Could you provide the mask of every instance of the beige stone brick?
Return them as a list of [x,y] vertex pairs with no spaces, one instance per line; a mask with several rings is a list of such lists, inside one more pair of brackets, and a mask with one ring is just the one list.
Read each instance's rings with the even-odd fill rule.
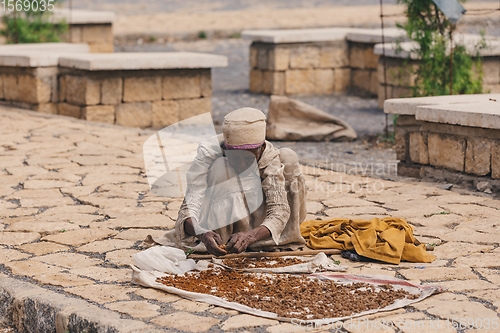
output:
[[276,95],[285,95],[285,72],[267,71],[263,71],[262,86],[262,92],[264,93]]
[[490,165],[491,155],[491,143],[489,140],[482,138],[475,138],[467,138],[467,142],[465,160],[465,172],[483,176],[489,174],[491,169],[491,163]]
[[83,108],[82,113],[82,118],[88,121],[107,123],[114,124],[115,122],[115,105],[98,105],[96,106],[88,106]]
[[213,92],[212,87],[212,83],[211,70],[203,70],[201,74],[200,75],[200,82],[201,96],[204,97],[211,97]]
[[47,103],[51,101],[52,87],[49,79],[40,79],[36,77],[29,75],[19,75],[17,79],[17,98],[16,100],[24,102],[36,104],[41,103]]
[[68,116],[76,118],[81,118],[82,114],[82,107],[76,105],[65,103],[59,103],[58,108],[58,114],[66,116]]
[[450,169],[463,172],[464,171],[465,149],[465,139],[454,136],[451,136],[440,134],[429,133],[428,138],[429,161],[431,165]]
[[82,33],[83,27],[80,25],[70,25],[69,30],[69,42],[72,43],[81,43],[82,41]]
[[257,68],[261,69],[268,69],[269,56],[268,55],[268,48],[264,47],[259,47],[257,53]]
[[408,146],[409,136],[407,135],[407,131],[397,126],[396,125],[395,134],[395,139],[396,145],[395,143],[396,156],[398,160],[402,161],[406,161],[408,158]]
[[135,318],[146,318],[155,317],[159,315],[160,306],[155,304],[148,303],[147,301],[122,301],[118,302],[110,303],[103,305],[107,308],[122,313],[127,314]]
[[351,69],[347,68],[339,68],[334,70],[334,88],[335,92],[342,93],[348,92],[350,90],[351,86]]
[[211,327],[220,322],[220,320],[215,318],[195,315],[187,312],[178,312],[170,314],[159,316],[150,321],[162,327],[191,332],[204,332],[208,331]]
[[327,46],[320,48],[320,55],[319,68],[334,68],[345,67],[349,66],[349,54],[347,44],[343,44],[336,46]]
[[295,69],[305,69],[318,68],[320,63],[320,56],[319,47],[311,46],[298,46],[300,47],[295,47],[290,50],[290,68]]
[[90,53],[113,53],[114,51],[114,47],[113,43],[89,43],[89,49]]
[[101,85],[99,81],[86,77],[75,76],[67,75],[65,79],[60,82],[65,84],[65,101],[72,104],[84,106],[87,105],[96,105],[100,103],[101,97]]
[[4,91],[4,75],[0,75],[0,99],[4,99],[5,98]]
[[410,141],[409,150],[410,158],[412,162],[420,164],[429,164],[429,155],[426,141],[426,137],[420,132],[413,132],[409,134],[409,143]]
[[179,105],[179,120],[181,121],[188,118],[199,115],[204,113],[211,112],[212,108],[211,99],[207,98],[199,98],[197,99],[184,99],[178,101]]
[[[92,229],[83,229],[65,232],[54,235],[45,236],[42,240],[75,247],[107,238],[116,235],[118,232],[105,228],[94,228]],[[80,265],[76,262],[78,258],[86,262],[91,262],[91,265],[97,265],[100,261],[81,254],[66,254],[50,255],[43,257],[39,257],[36,259],[44,262],[56,264],[67,267],[78,267],[82,266],[85,267],[90,265],[84,264]],[[64,262],[66,262],[68,266],[65,266]]]
[[201,97],[201,83],[200,76],[198,72],[194,72],[190,73],[188,72],[183,74],[173,75],[168,75],[163,78],[163,91],[162,96],[164,100],[174,99],[197,98]]
[[108,42],[113,43],[113,37],[112,26],[110,23],[105,25],[84,25],[82,28],[82,42],[93,43],[101,43]]
[[333,70],[323,69],[317,69],[313,70],[288,70],[285,72],[286,90],[286,94],[304,94],[308,93],[325,94],[329,94],[333,92],[334,78],[334,74]]
[[59,88],[58,91],[58,102],[65,102],[66,100],[66,91],[67,89],[66,76],[61,76],[60,78],[59,76],[58,83]]
[[102,81],[101,88],[101,104],[115,105],[122,102],[123,94],[123,78],[117,77],[119,78],[107,78]]
[[250,62],[250,70],[258,68],[258,48],[256,47],[252,44],[250,48],[250,54],[249,58]]
[[162,77],[129,77],[124,79],[124,85],[123,102],[144,102],[160,100],[162,99]]
[[371,72],[367,70],[363,70],[357,69],[355,70],[351,70],[352,76],[352,91],[353,91],[355,95],[369,93],[371,88]]
[[496,140],[492,142],[491,147],[491,168],[492,178],[496,179],[500,179],[500,140]]
[[290,58],[290,49],[284,47],[277,46],[268,52],[269,58],[268,69],[276,71],[283,71],[289,68]]
[[12,74],[7,74],[3,75],[3,84],[4,98],[9,101],[17,101],[19,96],[18,89],[17,76]]
[[366,68],[365,61],[365,49],[361,46],[357,44],[351,44],[350,50],[349,51],[349,55],[350,67],[353,68],[360,69],[364,69]]
[[249,80],[250,78],[249,87],[250,92],[259,93],[263,92],[263,80],[262,82],[263,76],[263,71],[253,69],[250,71]]
[[370,73],[370,89],[369,91],[371,95],[375,96],[378,94],[378,90],[379,84],[377,72],[372,70]]
[[142,127],[140,128],[148,127],[152,125],[152,102],[143,102],[141,103],[127,103],[119,104],[116,108],[116,124],[129,127]]
[[365,60],[365,64],[366,68],[376,70],[378,65],[378,61],[380,57],[380,56],[375,54],[374,51],[374,47],[370,45],[370,46],[366,48],[364,56]]
[[152,103],[152,127],[156,128],[165,127],[178,122],[179,120],[179,102],[172,100],[170,101],[158,101]]
[[0,245],[6,245],[8,246],[17,245],[15,246],[34,242],[40,239],[40,234],[37,232],[1,232],[0,235]]
[[130,300],[130,297],[126,294],[133,292],[135,289],[128,287],[124,287],[116,285],[106,284],[92,284],[94,285],[89,285],[70,288],[66,288],[65,291],[69,293],[73,294],[100,304],[107,303],[115,301],[124,300]]
[[35,106],[35,110],[42,113],[51,114],[58,114],[58,104],[56,103],[42,103],[44,104],[39,104]]

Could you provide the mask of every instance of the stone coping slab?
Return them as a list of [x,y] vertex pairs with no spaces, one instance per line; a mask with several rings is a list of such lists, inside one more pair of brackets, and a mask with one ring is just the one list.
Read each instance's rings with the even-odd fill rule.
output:
[[467,104],[452,104],[425,106],[419,107],[416,115],[416,119],[435,123],[444,123],[448,124],[475,127],[495,129],[500,129],[500,98],[495,101],[491,100]]
[[49,52],[84,53],[88,53],[89,49],[88,45],[84,43],[79,44],[73,43],[27,43],[25,44],[12,44],[0,45],[0,55],[5,54],[10,54],[26,52]]
[[[394,42],[381,44],[376,44],[374,48],[374,53],[378,55],[383,55],[385,51],[385,56],[395,58],[404,58],[419,59],[414,53],[410,52],[417,48],[418,44],[415,42],[403,42],[398,44]],[[454,35],[454,42],[465,46],[471,54],[475,54],[475,45],[481,40],[481,36],[476,34],[460,34],[458,33]],[[480,56],[500,56],[500,38],[489,36],[485,36],[487,47],[480,51]],[[397,51],[399,47],[401,49]]]
[[194,69],[220,67],[227,67],[228,63],[227,57],[223,56],[201,53],[181,52],[153,53],[132,52],[128,53],[92,54],[81,54],[61,57],[59,61],[59,66],[69,68],[91,71],[122,70],[138,70],[161,69]]
[[51,18],[52,21],[59,21],[63,19],[69,24],[77,24],[84,25],[86,24],[90,25],[95,24],[112,24],[116,19],[116,14],[111,11],[101,11],[79,10],[74,9],[71,11],[65,8],[59,8],[54,10],[54,14]]
[[391,99],[386,101],[384,105],[384,112],[394,114],[415,115],[415,119],[429,122],[494,129],[500,129],[500,94],[484,94],[480,95],[459,95],[398,99]]
[[300,29],[266,30],[248,30],[242,32],[242,38],[256,42],[272,43],[276,44],[285,43],[323,42],[326,41],[338,41],[345,40],[347,35],[350,33],[358,32],[362,33],[370,29],[352,28],[324,28],[320,29]]
[[0,66],[13,67],[47,67],[58,66],[59,57],[63,55],[69,55],[77,53],[89,53],[89,48],[88,44],[56,43],[34,43],[30,44],[26,44],[4,45],[0,46]]
[[389,99],[384,102],[384,112],[390,114],[415,115],[419,109],[420,106],[428,106],[452,104],[480,103],[488,101],[491,99],[500,100],[500,94],[470,94],[466,95],[449,95],[441,96],[421,97],[407,98]]
[[[347,33],[346,39],[353,42],[364,43],[369,43],[373,44],[378,43],[382,43],[382,29],[358,29],[355,31]],[[394,42],[400,39],[404,40],[406,37],[406,33],[403,29],[397,28],[384,28],[384,41],[388,43],[389,42]]]
[[[32,52],[25,51],[23,52],[17,52],[14,54],[8,54],[0,55],[0,66],[11,67],[57,67],[59,63],[59,58],[62,56],[70,56],[73,54],[69,52],[52,52],[48,51],[46,52],[42,51],[34,53]],[[84,45],[88,46],[87,44]]]

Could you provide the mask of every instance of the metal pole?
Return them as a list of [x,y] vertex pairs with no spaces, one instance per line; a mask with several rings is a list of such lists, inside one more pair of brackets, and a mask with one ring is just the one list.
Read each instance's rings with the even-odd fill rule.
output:
[[[384,100],[388,98],[387,93],[387,74],[386,67],[385,46],[385,37],[384,32],[383,11],[383,5],[382,0],[379,1],[380,5],[380,16],[381,20],[382,40],[383,47],[382,48],[383,52],[382,56],[383,64],[384,80],[383,84],[384,88]],[[385,136],[388,137],[388,114],[385,114]]]
[[14,43],[17,44],[19,43],[18,24],[17,23],[17,11],[15,7],[14,8]]
[[454,52],[453,39],[453,32],[454,26],[455,25],[451,24],[450,29],[450,53],[450,95],[453,95],[453,56]]

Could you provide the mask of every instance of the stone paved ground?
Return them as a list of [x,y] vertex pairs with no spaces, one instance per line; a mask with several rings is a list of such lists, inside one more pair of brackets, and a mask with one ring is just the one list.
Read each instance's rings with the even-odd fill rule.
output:
[[[27,111],[3,107],[0,111],[0,307],[0,321],[15,298],[16,314],[26,313],[25,330],[52,331],[55,320],[59,333],[73,328],[88,332],[114,326],[118,332],[179,331],[194,332],[208,330],[212,332],[243,330],[263,332],[288,332],[294,329],[293,325],[246,315],[216,307],[184,300],[172,295],[132,285],[130,279],[131,256],[140,250],[140,244],[147,234],[160,235],[173,226],[181,198],[158,198],[149,192],[142,157],[142,144],[153,132],[85,122],[63,117],[41,115]],[[345,174],[304,166],[303,170],[309,187],[308,218],[346,217],[367,218],[390,215],[407,219],[414,227],[420,240],[438,245],[433,253],[439,257],[433,264],[402,263],[398,266],[374,263],[353,263],[334,255],[343,265],[349,266],[348,273],[377,274],[396,276],[416,283],[437,284],[447,287],[448,291],[406,308],[370,317],[369,327],[345,322],[342,332],[374,332],[383,323],[394,322],[400,329],[385,327],[384,332],[423,332],[417,325],[436,326],[435,332],[493,332],[498,330],[485,330],[486,322],[500,324],[500,272],[499,267],[500,201],[484,197],[462,195],[437,188],[435,184],[389,181]],[[456,330],[448,318],[455,318],[474,327]],[[19,322],[23,316],[15,315],[13,319]]]

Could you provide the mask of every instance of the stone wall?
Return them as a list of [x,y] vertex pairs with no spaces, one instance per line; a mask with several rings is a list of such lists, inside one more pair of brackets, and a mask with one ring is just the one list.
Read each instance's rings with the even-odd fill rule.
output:
[[281,95],[304,94],[329,94],[347,91],[349,87],[350,75],[348,52],[348,45],[344,40],[335,42],[278,44],[255,42],[250,47],[250,92]]
[[57,8],[54,13],[52,20],[57,21],[63,20],[69,24],[69,31],[65,38],[65,42],[74,43],[88,43],[91,53],[110,53],[114,52],[113,24],[116,18],[115,12],[106,11],[95,11],[61,8]]
[[93,121],[137,127],[151,127],[160,128],[197,115],[211,112],[211,97],[212,93],[211,68],[227,66],[227,57],[209,54],[184,52],[150,53],[112,53],[90,54],[88,44],[78,44],[50,43],[48,44],[30,44],[0,47],[0,103],[46,113],[57,114]]
[[[484,181],[490,182],[494,188],[500,189],[500,114],[495,114],[494,110],[500,110],[500,95],[468,95],[399,99],[386,101],[386,113],[401,113],[398,117],[395,132],[396,138],[396,154],[399,161],[398,168],[399,175],[421,178],[433,178],[441,181],[467,183],[474,186],[479,182]],[[481,101],[477,103],[473,102],[474,98]],[[428,103],[436,103],[431,108]],[[408,100],[408,104],[403,103]]]
[[349,42],[349,65],[351,69],[351,85],[350,89],[351,93],[357,96],[375,97],[378,93],[379,85],[379,79],[377,71],[379,56],[374,53],[374,45],[376,44],[369,43]]
[[137,127],[164,127],[190,117],[211,111],[211,98],[212,93],[210,69],[156,70],[116,71],[98,71],[94,72],[68,69],[62,69],[59,79],[60,90],[59,103],[59,114],[94,121]]
[[45,113],[57,114],[58,93],[57,80],[58,67],[33,68],[17,67],[0,67],[0,100],[3,104],[7,104],[18,107],[30,109]]
[[91,53],[110,53],[114,52],[114,42],[113,38],[112,23],[107,24],[71,24],[69,27],[69,35],[66,41],[73,43],[88,43]]

